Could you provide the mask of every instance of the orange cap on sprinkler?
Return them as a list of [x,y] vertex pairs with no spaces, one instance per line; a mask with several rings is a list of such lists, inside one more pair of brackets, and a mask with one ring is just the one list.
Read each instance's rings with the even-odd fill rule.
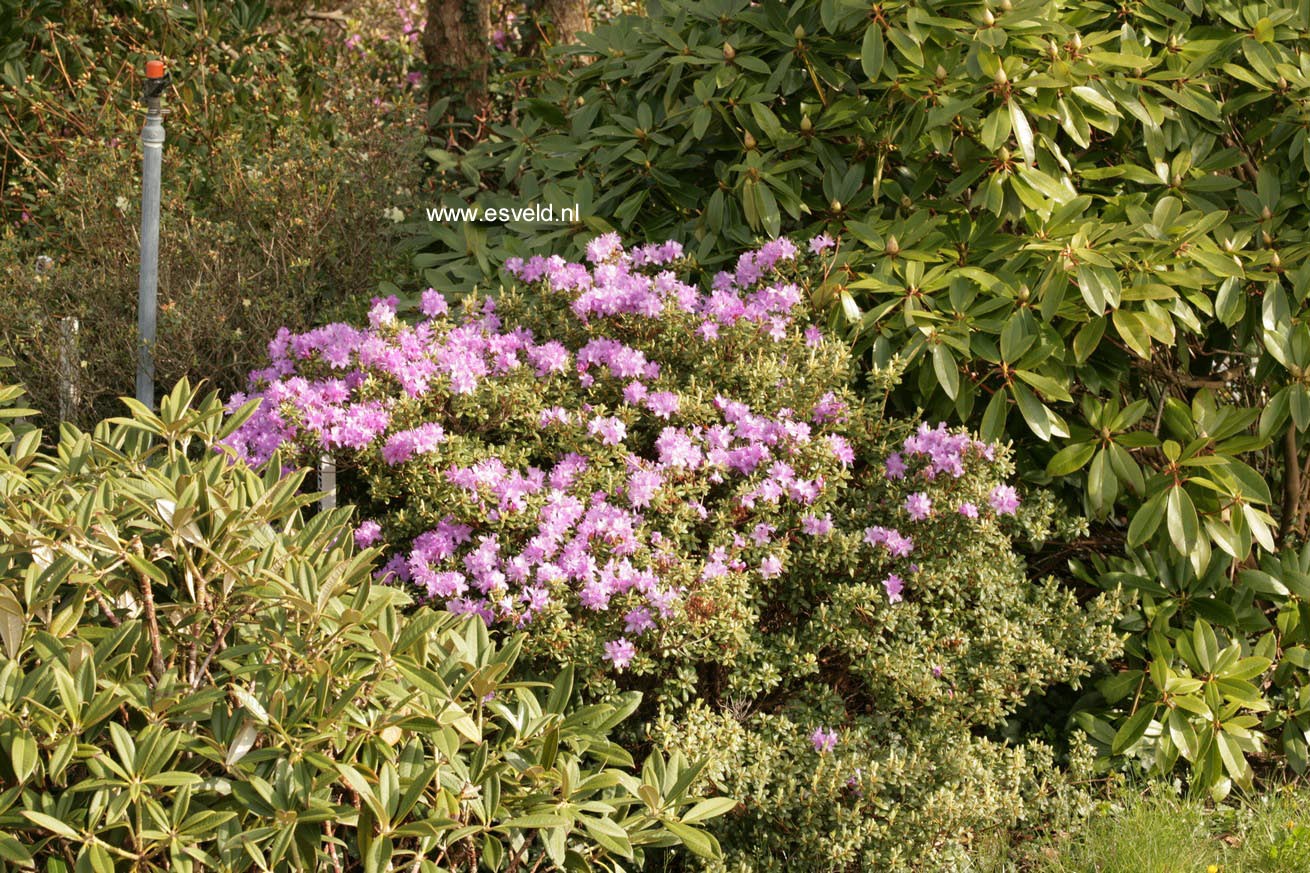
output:
[[146,68],[146,79],[143,89],[142,98],[150,111],[155,112],[159,111],[159,98],[163,96],[170,84],[171,79],[162,60],[155,59],[147,61]]

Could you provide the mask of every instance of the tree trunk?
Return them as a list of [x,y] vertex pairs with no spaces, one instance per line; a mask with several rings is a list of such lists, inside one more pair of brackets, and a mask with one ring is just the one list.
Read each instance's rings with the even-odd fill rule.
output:
[[447,97],[452,98],[446,118],[478,116],[486,106],[487,76],[490,54],[490,12],[488,0],[427,0],[427,18],[422,41],[425,55],[430,69],[429,105]]
[[550,19],[554,28],[554,39],[557,44],[573,43],[577,41],[576,34],[580,31],[590,31],[591,23],[586,0],[542,0],[541,9]]

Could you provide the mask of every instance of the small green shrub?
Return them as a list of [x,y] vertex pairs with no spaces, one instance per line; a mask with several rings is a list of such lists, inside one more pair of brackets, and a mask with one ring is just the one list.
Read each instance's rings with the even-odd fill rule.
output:
[[885,719],[856,715],[841,732],[840,745],[831,753],[817,755],[811,742],[811,714],[798,705],[787,715],[717,713],[696,706],[680,724],[665,719],[655,730],[661,744],[707,758],[706,783],[734,791],[751,812],[722,819],[715,826],[727,852],[724,862],[707,862],[703,869],[736,873],[780,873],[784,871],[971,870],[980,846],[1046,832],[1052,821],[1076,819],[1089,804],[1090,792],[1075,783],[1092,775],[1092,750],[1079,744],[1058,765],[1051,747],[1038,742],[1012,745],[955,731],[917,733],[892,729]]
[[1285,763],[1298,773],[1305,769],[1310,751],[1306,738],[1310,728],[1310,617],[1310,547],[1263,556],[1257,566],[1241,566],[1222,553],[1214,553],[1201,574],[1186,560],[1166,561],[1158,554],[1095,563],[1101,578],[1135,592],[1139,600],[1125,613],[1124,624],[1138,633],[1125,647],[1125,667],[1097,682],[1097,690],[1081,702],[1074,719],[1087,730],[1104,756],[1127,755],[1152,774],[1167,777],[1181,760],[1189,765],[1192,791],[1222,797],[1236,785],[1249,792],[1255,788],[1256,767]]
[[131,417],[99,424],[91,434],[65,425],[56,450],[41,454],[36,438],[10,444],[0,494],[0,858],[12,866],[56,870],[415,870],[640,869],[645,857],[683,843],[712,856],[717,846],[696,824],[725,811],[733,801],[700,799],[688,791],[698,772],[681,755],[649,756],[640,775],[631,774],[632,757],[607,736],[637,705],[637,694],[608,705],[575,706],[569,669],[549,684],[523,681],[514,668],[523,638],[492,642],[482,623],[410,606],[411,598],[398,588],[372,584],[374,550],[354,550],[347,508],[304,516],[315,496],[297,493],[305,475],[271,463],[263,477],[214,447],[231,428],[215,395],[195,406],[185,381],[164,400],[157,415],[133,404]]

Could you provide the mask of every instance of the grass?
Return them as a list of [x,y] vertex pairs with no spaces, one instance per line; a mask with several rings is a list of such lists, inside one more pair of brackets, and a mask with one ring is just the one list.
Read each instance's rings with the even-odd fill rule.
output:
[[1017,846],[992,847],[975,858],[975,873],[1205,873],[1305,873],[1310,870],[1310,786],[1285,785],[1249,798],[1234,797],[1217,806],[1174,796],[1160,791],[1126,791],[1099,804],[1088,818],[1067,824],[1061,831]]

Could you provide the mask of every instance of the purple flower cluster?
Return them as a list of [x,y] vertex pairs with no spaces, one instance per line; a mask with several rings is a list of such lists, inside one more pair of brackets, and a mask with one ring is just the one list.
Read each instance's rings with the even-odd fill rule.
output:
[[1011,486],[1002,484],[993,488],[989,495],[988,502],[997,515],[1015,515],[1020,502],[1016,490]]
[[902,478],[907,470],[907,459],[921,459],[926,462],[918,472],[925,480],[932,481],[945,472],[955,478],[964,476],[966,459],[972,455],[991,461],[995,456],[995,447],[991,444],[975,440],[966,434],[949,432],[944,423],[939,423],[935,429],[926,424],[921,424],[917,432],[905,440],[901,451],[893,454],[887,460],[886,474],[891,478]]
[[[797,355],[824,341],[819,331],[796,326],[803,295],[783,268],[800,257],[795,244],[779,239],[741,256],[732,272],[718,273],[708,293],[682,282],[668,267],[683,256],[676,242],[625,249],[616,235],[604,235],[587,246],[587,265],[540,257],[507,263],[508,272],[550,294],[562,294],[580,329],[569,344],[502,323],[493,301],[475,301],[454,318],[442,294],[430,288],[419,296],[417,323],[401,320],[396,298],[374,300],[367,329],[334,324],[297,335],[282,330],[269,345],[269,366],[252,374],[252,392],[263,402],[227,442],[235,455],[260,464],[285,447],[312,452],[343,449],[396,476],[424,476],[442,500],[429,525],[393,554],[377,576],[409,583],[450,610],[520,627],[549,612],[594,620],[605,628],[604,656],[617,671],[630,667],[640,645],[687,615],[695,594],[745,578],[767,585],[792,564],[792,543],[833,534],[835,487],[856,463],[847,401],[820,388],[793,408],[756,409],[738,399],[676,382],[658,343],[635,347],[654,319],[676,320],[711,343],[721,327],[749,339],[788,340]],[[925,425],[886,464],[889,478],[961,476],[969,456],[991,457],[992,447]],[[530,462],[481,438],[486,418],[456,411],[488,401],[505,411],[524,393],[571,404],[534,407],[520,414],[550,445],[571,447]],[[914,542],[898,530],[871,526],[864,540],[896,561],[912,554]],[[917,491],[904,504],[912,522],[932,516],[932,499]],[[997,514],[1013,513],[1018,495],[1001,485],[988,502]],[[382,541],[382,526],[367,520],[354,534],[360,548]],[[905,581],[893,572],[883,582],[890,603],[902,600]],[[688,531],[702,525],[715,533],[687,549]],[[606,330],[631,325],[626,342]],[[832,242],[819,237],[809,249],[823,252]]]
[[[752,562],[763,580],[780,574],[783,560],[771,550],[780,540],[776,527],[763,522],[755,524],[749,537],[741,535],[710,549],[702,564],[695,568],[662,547],[666,541],[655,520],[642,514],[660,499],[673,479],[702,475],[707,483],[735,483],[735,504],[743,510],[789,502],[801,507],[813,505],[824,489],[824,476],[807,476],[795,456],[813,441],[811,426],[788,415],[764,418],[743,404],[719,396],[714,405],[723,419],[712,426],[667,424],[654,441],[655,458],[625,453],[623,486],[612,493],[591,490],[588,457],[574,453],[564,454],[551,469],[514,470],[494,456],[467,467],[451,466],[444,475],[478,514],[503,523],[522,515],[521,535],[512,545],[491,534],[472,542],[470,526],[455,527],[453,516],[415,540],[409,556],[386,571],[427,589],[428,595],[456,611],[477,613],[489,621],[527,622],[565,592],[587,612],[605,612],[622,603],[625,633],[637,637],[676,615],[687,591],[663,581],[678,565],[700,583],[747,571]],[[621,446],[628,430],[621,420],[612,416],[594,416],[586,421],[586,433],[604,445]],[[800,532],[819,537],[832,531],[832,515],[809,513],[799,519]],[[827,449],[816,456],[830,465],[844,463],[830,441],[822,442]],[[561,410],[549,416],[563,426],[576,427],[575,418]],[[609,650],[616,668],[625,665],[626,646]],[[683,503],[703,519],[709,510],[697,500]]]
[[[995,460],[995,446],[972,438],[966,434],[949,432],[943,422],[932,428],[925,423],[903,442],[900,450],[889,455],[885,461],[884,474],[889,480],[898,481],[910,479],[916,482],[933,482],[945,474],[955,480],[963,477],[970,458],[990,462]],[[865,542],[874,547],[883,547],[892,558],[904,558],[914,550],[913,541],[896,530],[877,526],[865,530]],[[911,522],[925,521],[934,515],[933,500],[924,490],[910,492],[905,498],[902,507]],[[1011,486],[1002,484],[994,487],[989,494],[988,503],[997,516],[1015,514],[1019,504],[1018,492]],[[882,583],[889,603],[894,604],[904,600],[905,579],[893,572]],[[964,499],[955,510],[960,516],[971,520],[979,518],[979,509],[976,503]],[[911,564],[911,573],[918,569]]]
[[[775,340],[781,340],[794,320],[802,292],[794,282],[774,281],[781,266],[798,259],[798,248],[787,238],[769,241],[758,250],[741,255],[733,271],[716,274],[710,294],[703,294],[695,287],[680,280],[670,269],[654,273],[653,268],[672,264],[683,256],[682,247],[673,241],[625,250],[617,234],[609,233],[596,238],[587,245],[587,259],[593,267],[568,262],[558,256],[534,256],[527,260],[512,258],[506,261],[505,271],[527,283],[543,282],[550,291],[572,294],[571,310],[585,323],[591,318],[629,315],[658,319],[673,310],[696,315],[702,320],[696,334],[708,342],[717,338],[721,327],[743,321],[758,324],[763,334]],[[821,252],[827,246],[811,243],[811,251]]]
[[830,752],[837,747],[839,739],[838,734],[834,730],[822,727],[815,729],[810,738],[812,744],[816,752],[823,754]]
[[368,520],[361,523],[356,529],[354,535],[354,539],[357,546],[362,549],[367,548],[377,543],[381,538],[381,526],[376,520]]

